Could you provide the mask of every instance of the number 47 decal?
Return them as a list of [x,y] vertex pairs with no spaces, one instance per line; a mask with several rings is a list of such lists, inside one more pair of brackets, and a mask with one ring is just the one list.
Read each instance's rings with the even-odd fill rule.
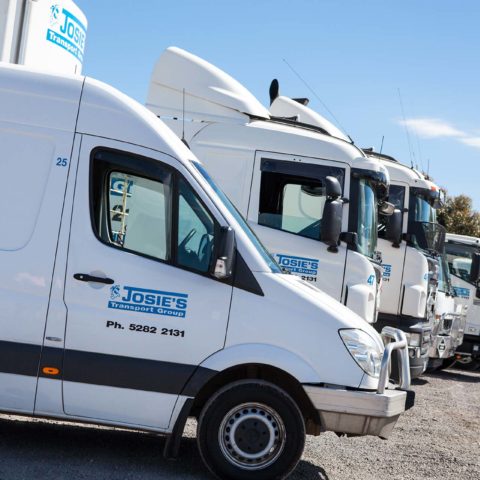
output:
[[56,166],[59,166],[63,167],[67,166],[68,162],[68,160],[69,159],[65,158],[58,157],[56,161]]

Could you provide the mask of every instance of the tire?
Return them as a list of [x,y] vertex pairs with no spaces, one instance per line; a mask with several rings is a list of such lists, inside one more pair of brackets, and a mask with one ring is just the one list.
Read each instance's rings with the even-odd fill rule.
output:
[[305,445],[305,426],[303,417],[297,405],[286,392],[272,384],[261,380],[244,380],[227,385],[212,396],[203,409],[199,418],[197,430],[197,442],[202,459],[211,472],[221,480],[280,480],[285,478],[294,470],[300,459]]

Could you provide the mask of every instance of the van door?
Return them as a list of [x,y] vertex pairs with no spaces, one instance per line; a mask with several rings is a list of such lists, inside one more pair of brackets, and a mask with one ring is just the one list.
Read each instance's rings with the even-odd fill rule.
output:
[[64,409],[67,415],[160,429],[167,429],[176,400],[199,363],[224,346],[232,287],[213,278],[209,273],[218,225],[218,214],[202,191],[195,191],[186,179],[190,174],[185,170],[183,175],[171,165],[180,166],[171,157],[130,145],[84,136],[82,143],[72,217],[65,291],[65,301],[68,309],[63,374]]
[[[342,292],[346,255],[345,245],[340,245],[337,253],[330,252],[327,245],[320,241],[320,232],[324,206],[326,201],[325,184],[326,176],[337,176],[343,191],[348,191],[350,177],[345,174],[345,164],[303,157],[267,152],[257,152],[255,162],[251,196],[248,213],[248,217],[260,239],[282,267],[310,282],[338,300],[342,300]],[[344,229],[346,232],[348,215],[344,219]]]

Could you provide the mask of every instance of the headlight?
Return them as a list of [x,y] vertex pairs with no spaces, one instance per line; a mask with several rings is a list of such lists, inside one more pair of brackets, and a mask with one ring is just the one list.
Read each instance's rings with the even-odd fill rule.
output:
[[383,349],[372,337],[362,330],[358,329],[344,329],[338,331],[347,349],[357,363],[364,371],[364,372],[373,377],[378,378],[380,372]]
[[417,333],[405,333],[407,339],[408,345],[408,346],[413,347],[420,347],[422,342],[422,338],[421,334]]

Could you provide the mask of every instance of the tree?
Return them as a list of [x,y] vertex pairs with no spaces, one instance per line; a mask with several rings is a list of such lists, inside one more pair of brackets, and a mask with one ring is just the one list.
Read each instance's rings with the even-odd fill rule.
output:
[[447,232],[452,233],[477,237],[480,237],[480,212],[473,211],[472,199],[465,195],[459,195],[457,196],[449,197],[448,196],[444,206],[438,211],[438,220],[447,230]]

